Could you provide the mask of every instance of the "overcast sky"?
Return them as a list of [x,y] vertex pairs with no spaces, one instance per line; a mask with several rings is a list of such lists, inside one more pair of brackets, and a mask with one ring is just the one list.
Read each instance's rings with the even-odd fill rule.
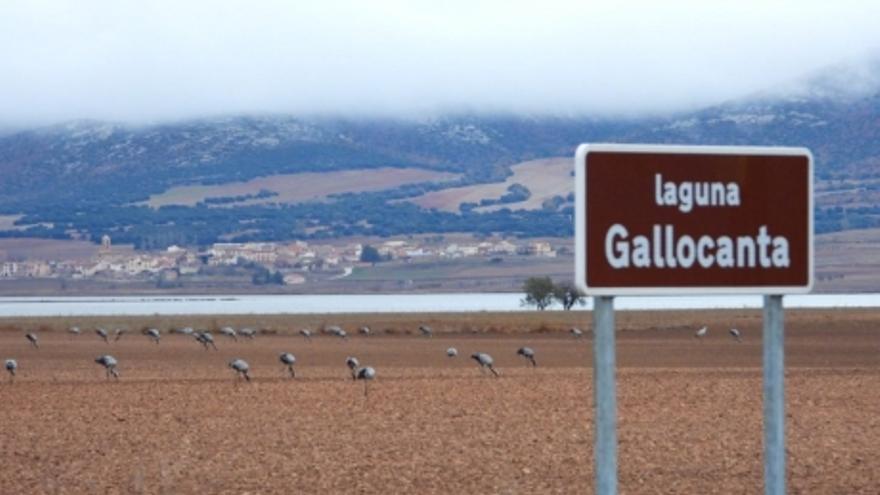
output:
[[833,64],[857,64],[880,53],[880,2],[806,1],[645,2],[528,0],[524,1],[245,1],[217,0],[132,1],[112,0],[5,0],[0,3],[0,124],[30,125],[80,118],[149,121],[242,113],[309,113],[403,115],[465,111],[582,114],[662,112],[710,104],[780,87]]

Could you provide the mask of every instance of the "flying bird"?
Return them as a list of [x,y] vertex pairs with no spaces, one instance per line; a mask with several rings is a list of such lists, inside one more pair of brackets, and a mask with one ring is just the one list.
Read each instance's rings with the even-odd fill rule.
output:
[[309,341],[311,341],[312,333],[309,329],[303,329],[299,330],[299,332],[300,336],[301,335]]
[[485,369],[489,369],[496,377],[500,375],[494,368],[494,360],[489,354],[481,352],[477,352],[473,354],[472,353],[471,358],[475,360],[478,364],[480,366],[481,372],[485,373]]
[[348,356],[345,362],[347,366],[350,370],[352,374],[352,378],[356,380],[356,373],[359,366],[359,362],[356,357]]
[[35,348],[39,348],[38,339],[37,335],[33,333],[26,333],[26,338]]
[[10,374],[10,381],[13,381],[15,376],[18,365],[15,359],[5,359],[5,368]]
[[426,325],[420,325],[418,328],[422,335],[426,337],[432,337],[433,335],[433,331],[431,327]]
[[221,334],[231,338],[235,341],[237,341],[237,334],[235,330],[231,327],[224,327],[219,330]]
[[578,328],[574,327],[569,330],[569,331],[573,337],[578,339],[583,337],[583,332]]
[[295,378],[295,372],[293,366],[295,364],[296,360],[295,356],[292,353],[284,352],[279,355],[279,359],[282,363],[282,364],[286,365],[290,374],[291,378]]
[[155,342],[154,343],[158,345],[160,342],[161,336],[159,330],[155,328],[151,328],[146,331],[146,335],[151,339]]
[[107,343],[109,344],[109,340],[107,331],[105,329],[101,328],[96,328],[95,333]]
[[244,377],[248,382],[250,381],[249,370],[249,366],[247,362],[239,358],[237,358],[230,361],[228,365],[231,368],[236,371],[239,378]]
[[695,332],[694,337],[700,339],[700,340],[707,335],[708,329],[705,325]]
[[534,367],[536,366],[535,353],[533,349],[529,347],[522,347],[517,350],[517,355],[519,355],[530,361]]
[[244,328],[239,331],[239,334],[246,338],[250,339],[254,339],[256,335],[256,331],[250,328]]
[[368,391],[368,382],[373,380],[376,375],[374,368],[367,366],[357,370],[355,373],[355,380],[364,380],[364,396],[367,397]]
[[740,331],[735,328],[732,328],[728,331],[732,338],[733,338],[738,342],[742,342],[741,334]]
[[99,364],[105,368],[107,375],[108,380],[112,374],[118,381],[119,377],[119,373],[117,367],[117,360],[113,356],[109,355],[103,355],[95,359],[95,363]]
[[451,347],[446,350],[446,355],[451,358],[454,357],[458,356],[458,351],[455,347]]

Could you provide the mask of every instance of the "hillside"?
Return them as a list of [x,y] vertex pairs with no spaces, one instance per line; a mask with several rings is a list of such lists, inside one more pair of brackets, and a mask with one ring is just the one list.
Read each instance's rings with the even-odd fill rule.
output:
[[[630,142],[702,144],[796,145],[809,147],[816,156],[818,233],[878,226],[877,192],[880,188],[880,92],[875,85],[858,93],[837,91],[840,81],[830,84],[827,77],[808,81],[807,91],[756,97],[674,116],[637,119],[463,115],[418,119],[354,119],[276,115],[220,118],[136,127],[105,122],[76,122],[0,135],[0,236],[98,239],[104,232],[140,247],[209,243],[223,236],[237,240],[270,240],[358,235],[393,235],[435,232],[504,233],[521,236],[566,236],[571,234],[569,190],[560,186],[559,162],[545,170],[552,181],[535,180],[537,159],[571,156],[580,142]],[[362,176],[336,182],[334,173],[371,170]],[[186,201],[162,201],[177,194],[190,195]],[[511,167],[530,160],[532,169]],[[325,179],[334,187],[311,187]],[[247,223],[247,233],[236,236]]]

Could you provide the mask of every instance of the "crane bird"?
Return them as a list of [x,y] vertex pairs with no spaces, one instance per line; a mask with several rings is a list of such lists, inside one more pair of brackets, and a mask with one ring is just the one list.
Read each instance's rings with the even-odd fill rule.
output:
[[368,391],[368,382],[373,380],[376,375],[374,368],[368,366],[360,368],[355,372],[355,380],[364,380],[364,396],[367,397]]
[[433,331],[431,327],[426,325],[420,325],[418,328],[422,335],[429,338],[433,336]]
[[574,338],[578,339],[583,337],[583,331],[578,328],[574,327],[569,330],[569,331]]
[[703,326],[695,332],[694,337],[701,340],[707,335],[708,330],[707,326]]
[[95,359],[96,363],[104,367],[106,371],[107,377],[109,379],[111,375],[118,380],[119,378],[119,373],[117,368],[118,362],[113,356],[109,355],[103,355]]
[[291,353],[287,352],[284,352],[279,355],[279,360],[287,367],[290,374],[291,378],[295,378],[295,372],[293,366],[295,364],[296,360],[295,356]]
[[13,381],[15,376],[18,365],[15,359],[5,359],[5,368],[10,374],[10,381]]
[[249,370],[249,366],[247,362],[239,358],[235,358],[228,363],[228,366],[234,370],[237,374],[239,378],[244,377],[248,382],[250,381]]
[[477,352],[473,354],[472,353],[471,358],[475,360],[478,364],[480,366],[481,372],[485,373],[485,369],[487,368],[498,378],[499,374],[494,368],[494,360],[489,354],[481,352]]
[[158,345],[160,342],[161,336],[159,330],[155,328],[151,328],[146,331],[146,335],[151,339],[155,342],[154,343]]
[[244,328],[239,331],[240,335],[244,337],[252,340],[254,339],[256,335],[256,331],[250,328]]
[[348,340],[347,332],[339,326],[333,326],[327,327],[326,331],[333,335],[337,336],[344,340]]
[[194,329],[191,327],[185,327],[181,329],[178,332],[184,335],[190,336],[194,334]]
[[109,344],[109,340],[107,331],[105,329],[101,328],[96,328],[95,333],[107,343]]
[[728,331],[732,338],[733,338],[738,342],[742,342],[741,334],[739,330],[735,328],[732,328]]
[[38,339],[37,335],[33,333],[26,333],[26,338],[35,348],[39,348]]
[[200,332],[195,332],[195,339],[204,346],[205,350],[208,350],[209,345],[213,347],[216,352],[217,348],[214,342],[214,339],[211,333],[206,331]]
[[529,347],[522,347],[517,350],[517,354],[530,361],[534,367],[536,366],[535,353],[533,349]]
[[115,337],[114,341],[118,341],[127,333],[127,329],[120,328],[116,328],[114,331],[114,335]]
[[68,334],[72,336],[79,336],[81,332],[79,327],[74,326],[69,328],[68,329]]
[[363,326],[358,329],[358,333],[365,336],[369,336],[371,334],[371,330],[369,326]]
[[356,380],[356,373],[359,366],[359,362],[356,357],[348,356],[345,362],[347,366],[350,370],[352,374],[352,378]]
[[309,341],[311,341],[312,336],[312,332],[308,329],[303,329],[299,330],[299,332],[300,336],[301,335]]
[[235,341],[237,342],[237,334],[234,328],[230,327],[224,327],[219,330],[221,334],[231,338]]
[[446,350],[446,355],[451,358],[459,356],[458,355],[458,351],[455,347],[451,347]]

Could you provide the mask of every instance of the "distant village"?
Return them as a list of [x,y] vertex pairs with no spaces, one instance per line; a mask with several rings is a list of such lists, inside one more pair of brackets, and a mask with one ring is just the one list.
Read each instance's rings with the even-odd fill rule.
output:
[[556,257],[557,251],[548,241],[525,241],[518,243],[505,240],[464,243],[427,243],[417,240],[389,240],[373,245],[355,243],[343,245],[313,244],[301,241],[286,243],[261,242],[257,243],[217,243],[201,251],[172,245],[163,251],[150,252],[113,250],[111,237],[104,235],[98,253],[89,260],[39,260],[5,261],[0,264],[0,279],[15,279],[38,278],[135,280],[154,279],[161,282],[172,283],[182,277],[208,273],[217,268],[239,266],[260,267],[275,276],[279,284],[292,285],[305,283],[311,273],[336,273],[338,278],[349,276],[357,266],[369,266],[377,261],[364,253],[366,247],[381,262],[393,261],[406,262],[476,257],[494,258],[504,256]]

